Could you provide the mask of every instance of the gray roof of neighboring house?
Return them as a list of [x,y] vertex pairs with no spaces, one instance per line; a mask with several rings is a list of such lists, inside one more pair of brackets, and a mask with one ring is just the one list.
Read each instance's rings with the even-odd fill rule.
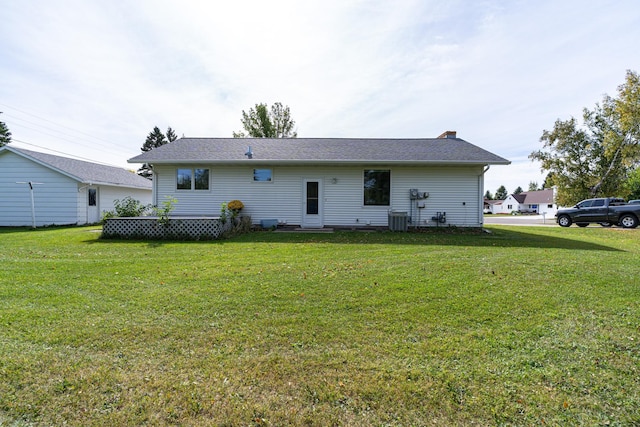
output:
[[526,193],[521,193],[517,194],[512,194],[512,196],[519,204],[525,203]]
[[9,146],[6,146],[1,149],[10,151],[27,158],[54,169],[80,182],[88,184],[98,184],[147,189],[151,189],[153,185],[151,181],[125,169],[111,166],[107,166],[90,162],[18,148]]
[[[442,138],[408,139],[330,138],[182,138],[129,159],[130,163],[172,164],[205,163],[236,164],[250,162],[268,164],[300,164],[304,163],[323,164],[399,163],[408,164],[496,164],[507,165],[511,162],[461,139],[448,137]],[[252,155],[250,160],[246,154],[250,148]]]
[[544,190],[532,191],[528,192],[520,193],[526,195],[523,203],[530,204],[554,204],[554,189],[546,189]]

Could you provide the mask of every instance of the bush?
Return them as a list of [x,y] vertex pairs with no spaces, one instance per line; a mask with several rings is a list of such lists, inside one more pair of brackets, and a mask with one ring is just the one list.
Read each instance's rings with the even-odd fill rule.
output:
[[143,216],[147,211],[151,209],[151,205],[144,205],[138,200],[134,199],[128,195],[123,200],[118,199],[114,200],[114,205],[115,211],[103,211],[102,216],[103,223],[107,219],[118,217],[134,217]]

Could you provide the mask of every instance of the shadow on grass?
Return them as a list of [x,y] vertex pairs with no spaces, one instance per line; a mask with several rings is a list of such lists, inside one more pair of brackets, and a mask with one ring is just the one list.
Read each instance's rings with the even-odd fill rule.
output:
[[299,244],[356,244],[361,245],[372,244],[439,246],[522,248],[549,248],[573,250],[607,251],[624,252],[624,250],[584,239],[598,240],[598,237],[575,233],[570,236],[559,237],[542,233],[501,228],[492,229],[488,232],[477,230],[453,229],[431,230],[420,232],[397,233],[385,231],[372,232],[352,231],[338,231],[334,233],[279,233],[268,231],[261,231],[235,236],[229,239],[202,241],[153,240],[135,239],[130,240],[120,239],[94,239],[85,241],[93,244],[126,243],[145,244],[149,247],[160,247],[166,244],[188,244],[219,245],[244,243]]

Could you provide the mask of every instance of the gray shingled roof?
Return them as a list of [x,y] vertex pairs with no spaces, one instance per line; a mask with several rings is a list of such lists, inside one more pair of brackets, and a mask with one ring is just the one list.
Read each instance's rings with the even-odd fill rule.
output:
[[[496,155],[458,138],[394,139],[312,138],[278,139],[269,138],[182,138],[127,160],[131,163],[165,164],[170,163],[196,163],[227,164],[253,162],[260,163],[303,164],[364,163],[449,164],[510,164],[508,160]],[[253,156],[250,160],[245,154],[250,145]]]
[[116,186],[149,189],[153,186],[151,181],[123,168],[102,165],[90,162],[73,159],[19,148],[6,146],[11,151],[25,156],[59,171],[83,183],[103,184]]
[[524,203],[529,204],[550,204],[554,203],[554,189],[546,189],[544,190],[532,191],[528,192],[524,192],[525,198]]

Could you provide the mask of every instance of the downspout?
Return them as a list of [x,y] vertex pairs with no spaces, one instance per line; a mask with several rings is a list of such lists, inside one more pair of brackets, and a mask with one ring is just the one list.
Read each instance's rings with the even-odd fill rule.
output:
[[490,169],[490,165],[486,165],[482,172],[478,177],[479,199],[481,208],[479,212],[479,224],[484,225],[484,219],[483,215],[484,209],[484,176],[489,169]]
[[154,206],[158,206],[158,184],[157,173],[154,169],[153,165],[149,163],[149,168],[151,169],[152,173],[151,180],[152,178],[152,203]]

